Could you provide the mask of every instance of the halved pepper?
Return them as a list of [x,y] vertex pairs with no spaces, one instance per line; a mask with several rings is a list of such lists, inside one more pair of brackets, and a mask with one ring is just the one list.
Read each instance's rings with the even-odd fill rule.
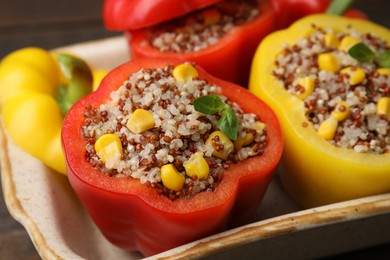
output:
[[312,15],[297,21],[290,28],[276,32],[267,37],[260,45],[254,57],[250,80],[250,90],[262,99],[274,109],[281,123],[285,139],[285,146],[281,162],[280,173],[281,180],[288,191],[297,202],[305,207],[311,207],[388,192],[390,192],[390,154],[370,154],[358,153],[351,149],[337,147],[329,143],[319,135],[307,120],[305,113],[304,102],[298,97],[287,92],[284,87],[272,73],[276,68],[275,60],[285,44],[293,45],[297,41],[306,37],[315,30],[313,24],[320,28],[331,28],[335,31],[340,32],[351,27],[361,34],[370,33],[390,43],[390,32],[385,28],[371,22],[364,20],[340,17],[332,15]]
[[[237,26],[214,44],[200,50],[187,52],[161,51],[154,47],[150,42],[151,27],[186,14],[195,17],[194,12],[203,9],[209,8],[213,10],[215,6],[227,4],[241,1],[179,1],[175,0],[163,1],[138,1],[106,0],[104,6],[104,21],[107,28],[113,30],[123,30],[128,39],[132,58],[173,58],[192,61],[196,62],[216,77],[233,82],[246,87],[248,82],[251,61],[257,46],[264,37],[275,30],[287,27],[294,21],[308,14],[324,12],[329,4],[330,0],[255,0],[259,14],[254,19]],[[347,15],[366,17],[363,13],[355,10],[348,10]]]
[[185,52],[161,51],[151,45],[149,37],[150,33],[149,28],[145,28],[138,30],[129,30],[125,33],[129,42],[132,57],[137,58],[177,58],[177,59],[193,61],[197,63],[210,73],[222,79],[246,86],[248,80],[251,60],[258,43],[268,34],[275,30],[275,22],[277,17],[270,1],[258,1],[257,7],[259,15],[255,18],[238,26],[233,29],[223,37],[219,39],[217,43],[197,51]]
[[185,1],[179,0],[145,0],[141,1],[135,0],[127,0],[123,1],[113,0],[104,0],[103,14],[104,22],[108,29],[120,29],[125,30],[132,29],[130,30],[138,29],[153,25],[188,13],[222,1],[223,0],[189,0]]
[[100,172],[86,160],[86,142],[81,135],[80,130],[84,123],[83,112],[86,106],[96,107],[111,100],[110,93],[118,89],[129,76],[143,68],[162,68],[170,64],[175,66],[182,62],[172,59],[153,60],[149,59],[138,59],[124,64],[110,72],[102,82],[97,91],[81,100],[72,107],[65,118],[62,130],[62,143],[66,158],[68,175],[71,185],[93,219],[104,235],[114,244],[128,250],[138,250],[145,255],[151,255],[212,234],[220,231],[228,225],[233,225],[241,222],[256,210],[273,175],[274,170],[281,155],[283,142],[280,127],[275,115],[268,106],[248,91],[234,84],[217,79],[196,65],[200,78],[218,86],[222,89],[222,94],[240,105],[245,113],[254,113],[260,116],[262,122],[266,125],[267,135],[266,139],[267,145],[262,155],[253,157],[239,163],[231,165],[228,171],[224,173],[222,180],[213,192],[201,192],[190,198],[179,198],[173,201],[134,178],[114,178]]
[[1,114],[9,134],[16,144],[51,168],[61,173],[66,174],[64,156],[62,151],[60,137],[63,116],[72,104],[79,99],[92,91],[92,76],[90,68],[84,61],[71,55],[57,52],[52,53],[40,48],[32,47],[27,47],[11,53],[0,62],[0,98]]

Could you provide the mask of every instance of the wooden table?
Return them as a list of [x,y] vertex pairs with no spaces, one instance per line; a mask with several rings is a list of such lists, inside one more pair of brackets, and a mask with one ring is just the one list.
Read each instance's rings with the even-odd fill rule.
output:
[[[28,46],[38,46],[48,49],[70,44],[113,36],[120,35],[120,32],[110,32],[105,29],[102,22],[102,0],[70,0],[64,1],[42,0],[0,0],[0,59],[11,51]],[[9,215],[2,194],[2,187],[0,186],[0,259],[40,259],[25,229]],[[390,9],[390,0],[355,0],[355,6],[366,12],[372,20],[385,26],[390,27],[389,13]],[[366,256],[372,258],[385,258],[390,259],[390,245],[380,245],[374,248],[360,250],[335,257],[340,259],[348,256]]]

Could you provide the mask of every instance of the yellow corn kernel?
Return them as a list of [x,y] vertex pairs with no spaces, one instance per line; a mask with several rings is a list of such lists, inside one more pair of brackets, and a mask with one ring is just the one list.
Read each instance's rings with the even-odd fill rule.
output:
[[324,43],[326,47],[331,48],[335,48],[339,46],[340,42],[338,38],[335,34],[326,34],[324,37]]
[[257,122],[256,125],[256,132],[257,134],[261,134],[263,131],[265,127],[265,124],[261,122]]
[[390,98],[388,97],[382,97],[378,100],[377,107],[377,114],[380,115],[386,115],[389,120],[390,120]]
[[358,39],[352,36],[344,36],[341,41],[339,46],[339,50],[341,50],[347,52],[349,51],[349,49],[358,43],[362,42]]
[[342,74],[345,74],[349,75],[349,79],[348,81],[350,85],[355,85],[361,83],[366,77],[365,71],[359,67],[348,67],[342,70],[341,71]]
[[97,139],[94,146],[96,152],[98,156],[102,161],[106,163],[108,161],[113,159],[115,160],[119,160],[123,152],[121,143],[120,139],[117,135],[113,134],[104,134]]
[[161,172],[161,179],[164,186],[169,189],[173,191],[178,191],[182,190],[185,181],[185,177],[171,164],[167,164],[162,166],[160,170]]
[[299,98],[303,100],[310,96],[313,93],[315,85],[315,79],[312,77],[304,77],[306,78],[301,78],[297,80],[297,83],[304,88],[304,92],[300,93],[298,96]]
[[142,109],[136,109],[130,117],[126,125],[128,129],[134,133],[140,133],[148,130],[154,127],[155,122],[154,121],[152,113],[146,110]]
[[318,56],[318,64],[320,69],[323,70],[331,72],[336,72],[340,70],[341,66],[341,64],[339,58],[335,55],[331,53],[323,53]]
[[232,142],[223,132],[219,131],[214,131],[216,132],[211,133],[209,137],[207,139],[205,143],[205,144],[213,147],[213,151],[212,155],[221,159],[222,159],[226,160],[231,152],[234,150],[234,146]]
[[382,75],[385,75],[390,76],[390,68],[380,68],[376,70],[378,71],[377,72]]
[[221,21],[221,13],[215,8],[211,8],[204,10],[200,15],[203,20],[203,24],[207,26],[211,25],[216,24]]
[[340,100],[333,111],[332,110],[331,117],[335,118],[338,122],[342,121],[348,117],[350,112],[350,107],[347,102],[346,102],[342,100],[341,101]]
[[329,118],[324,121],[323,121],[318,130],[318,134],[322,137],[327,140],[332,140],[336,132],[338,124],[338,122],[335,118],[331,117],[329,117]]
[[248,145],[252,143],[254,139],[254,135],[252,133],[248,133],[243,137],[242,137],[239,135],[234,143],[234,148],[237,150],[241,149],[243,147]]
[[202,153],[197,152],[190,157],[190,159],[183,163],[186,173],[190,178],[194,175],[195,175],[200,179],[206,179],[209,175],[210,170],[209,165],[202,155]]
[[173,69],[172,74],[176,82],[184,82],[196,77],[199,75],[197,70],[195,67],[188,63],[184,63],[179,65],[178,65]]

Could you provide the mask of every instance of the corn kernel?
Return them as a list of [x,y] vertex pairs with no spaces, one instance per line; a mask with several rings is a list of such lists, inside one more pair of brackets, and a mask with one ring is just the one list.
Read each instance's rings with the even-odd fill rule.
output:
[[134,133],[140,133],[148,130],[154,127],[155,122],[154,121],[152,113],[146,110],[142,109],[136,109],[130,117],[126,125],[128,129]]
[[265,124],[261,122],[256,122],[255,126],[256,124],[256,132],[257,134],[261,134],[263,131],[265,127]]
[[380,68],[376,70],[378,71],[377,72],[382,75],[385,75],[390,76],[390,68]]
[[209,165],[202,155],[202,153],[197,152],[190,157],[190,159],[183,163],[186,173],[190,178],[194,175],[195,175],[200,179],[206,179],[209,175],[210,170]]
[[121,142],[119,137],[114,134],[104,134],[97,139],[94,146],[96,152],[99,158],[105,163],[110,160],[119,160],[123,152]]
[[323,121],[318,130],[318,134],[322,137],[327,140],[332,140],[336,132],[338,124],[338,122],[335,118],[331,117],[329,117],[329,118],[324,121]]
[[169,189],[173,191],[178,191],[182,190],[185,181],[185,177],[171,164],[167,164],[162,166],[160,170],[161,172],[161,179],[164,186]]
[[185,63],[178,65],[173,69],[172,74],[174,78],[177,82],[185,82],[193,78],[198,77],[198,75],[199,75],[197,70],[195,67],[188,63]]
[[216,24],[221,21],[221,13],[215,8],[210,8],[205,10],[200,14],[200,15],[203,20],[203,24],[207,26],[211,25]]
[[341,66],[341,64],[339,58],[335,55],[331,53],[323,53],[318,56],[318,64],[320,69],[323,70],[331,72],[336,72],[340,70]]
[[237,150],[241,149],[243,147],[248,145],[252,143],[254,139],[254,135],[252,133],[248,133],[243,137],[239,135],[234,143],[234,148]]
[[312,77],[304,77],[306,78],[301,78],[297,80],[297,83],[304,88],[304,91],[298,95],[299,98],[303,100],[310,96],[313,93],[315,85],[315,79]]
[[347,52],[349,51],[349,49],[358,43],[362,42],[358,39],[354,37],[350,36],[344,36],[341,41],[339,46],[339,50],[341,50]]
[[365,71],[359,67],[348,67],[342,70],[341,71],[342,74],[345,74],[349,75],[349,79],[348,81],[350,85],[355,85],[361,83],[366,77]]
[[331,48],[335,48],[339,46],[340,42],[338,38],[335,34],[326,34],[324,37],[324,42],[326,47]]
[[342,121],[348,117],[350,112],[350,107],[347,102],[346,102],[342,100],[341,101],[340,100],[333,111],[332,110],[331,117],[335,118],[338,122]]
[[211,133],[209,137],[207,139],[205,143],[205,144],[213,147],[213,151],[212,155],[218,158],[226,160],[231,152],[234,150],[234,146],[232,142],[223,132],[219,131],[214,131],[216,132]]
[[390,98],[388,97],[382,97],[378,100],[377,107],[377,114],[380,115],[386,115],[389,120],[390,120]]

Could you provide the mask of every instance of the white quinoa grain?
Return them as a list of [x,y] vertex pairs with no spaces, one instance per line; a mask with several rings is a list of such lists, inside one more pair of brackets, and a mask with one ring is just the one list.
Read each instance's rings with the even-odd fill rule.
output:
[[[260,121],[258,116],[253,114],[245,114],[240,107],[221,94],[221,88],[200,79],[193,79],[186,82],[176,82],[171,75],[173,66],[168,66],[161,69],[143,69],[133,74],[115,91],[110,94],[111,100],[95,108],[87,108],[84,113],[85,123],[80,132],[86,141],[87,160],[97,169],[103,173],[116,178],[134,178],[154,189],[159,193],[172,199],[183,197],[190,197],[202,191],[213,191],[222,178],[222,168],[227,169],[231,163],[235,163],[253,156],[260,156],[266,147],[266,130],[257,130],[257,125]],[[239,115],[239,135],[245,136],[248,132],[255,133],[255,141],[239,150],[234,150],[226,161],[212,156],[213,147],[205,144],[206,137],[214,131],[218,130],[216,123],[221,114],[205,115],[195,111],[193,104],[195,98],[212,93],[218,95]],[[170,162],[186,177],[183,165],[195,152],[201,153],[211,167],[209,178],[202,180],[194,180],[187,176],[185,182],[187,186],[180,192],[173,193],[162,185],[160,167]],[[113,133],[119,137],[124,151],[121,156],[110,159],[104,164],[97,155],[93,145],[98,138],[106,133]],[[130,131],[126,125],[131,113],[138,108],[147,109],[153,116],[155,126],[151,129],[137,134]]]
[[257,7],[257,0],[229,0],[229,2],[235,5],[236,10],[233,12],[225,10],[223,3],[214,5],[210,8],[217,9],[221,17],[217,23],[213,24],[205,24],[203,19],[201,16],[202,10],[187,15],[150,28],[148,34],[150,38],[149,41],[152,46],[162,52],[196,52],[215,44],[226,34],[235,28],[235,27],[254,19],[259,15],[259,11]]
[[[371,33],[360,34],[351,27],[345,28],[342,32],[334,31],[330,28],[322,28],[312,25],[317,30],[306,38],[299,40],[292,45],[282,44],[283,51],[276,59],[273,74],[291,95],[299,95],[298,79],[312,76],[315,80],[315,89],[308,97],[303,100],[308,121],[316,131],[323,121],[330,117],[336,106],[341,101],[345,101],[351,109],[348,117],[339,122],[333,139],[328,142],[339,147],[348,148],[360,153],[388,153],[390,144],[389,140],[390,126],[389,119],[385,116],[377,114],[377,101],[383,97],[390,97],[390,76],[377,73],[379,66],[375,61],[360,63],[346,52],[337,48],[332,48],[325,46],[324,39],[325,34],[330,33],[335,35],[340,40],[347,35],[353,36],[365,44],[375,52],[379,54],[390,50],[389,43],[385,42]],[[354,68],[359,67],[363,70],[366,76],[362,81],[354,85],[349,84],[349,77],[339,71],[335,72],[324,71],[319,68],[317,58],[321,53],[331,53],[337,56],[343,68],[350,67]]]

